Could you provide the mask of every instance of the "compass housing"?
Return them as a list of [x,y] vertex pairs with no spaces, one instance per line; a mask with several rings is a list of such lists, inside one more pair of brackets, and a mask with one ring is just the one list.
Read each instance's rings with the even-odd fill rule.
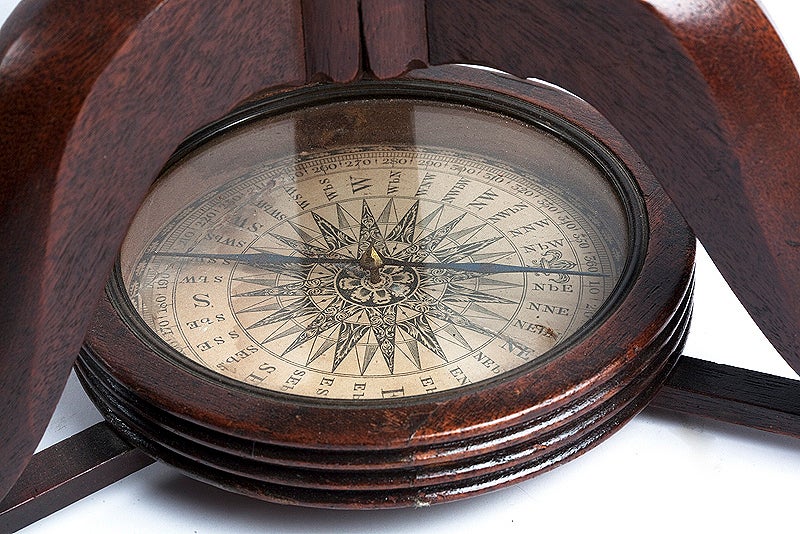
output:
[[535,475],[583,452],[617,428],[646,404],[672,367],[685,336],[690,314],[694,238],[645,167],[621,138],[596,112],[578,98],[543,84],[475,70],[450,68],[419,71],[401,80],[299,88],[252,102],[193,136],[176,153],[167,169],[225,132],[258,117],[308,105],[359,98],[408,98],[472,106],[538,127],[578,150],[608,178],[625,209],[625,255],[615,288],[594,316],[554,349],[500,377],[430,395],[359,402],[308,398],[256,389],[170,355],[170,347],[144,327],[129,305],[120,268],[110,283],[79,360],[79,374],[97,405],[117,428],[143,449],[199,478],[230,489],[272,501],[327,507],[393,507],[440,502],[472,495]]

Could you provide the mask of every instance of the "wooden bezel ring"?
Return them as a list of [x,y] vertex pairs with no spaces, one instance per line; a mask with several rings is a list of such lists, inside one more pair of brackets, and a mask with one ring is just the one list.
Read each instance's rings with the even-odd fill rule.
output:
[[449,67],[414,71],[412,80],[427,79],[446,86],[479,88],[526,102],[568,121],[606,145],[633,175],[644,200],[649,227],[642,264],[630,288],[604,323],[566,352],[514,376],[478,389],[388,406],[359,407],[287,401],[285,397],[239,390],[201,377],[164,359],[139,341],[106,297],[98,309],[79,362],[80,377],[110,422],[141,448],[194,476],[220,486],[271,501],[326,507],[393,507],[435,503],[473,495],[535,475],[581,453],[612,432],[644,406],[672,368],[686,334],[691,308],[694,238],[646,168],[620,137],[591,107],[568,94],[537,83],[481,71]]

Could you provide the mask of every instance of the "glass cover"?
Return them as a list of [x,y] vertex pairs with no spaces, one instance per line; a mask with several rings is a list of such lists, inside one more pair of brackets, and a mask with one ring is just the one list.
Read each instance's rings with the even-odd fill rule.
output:
[[222,380],[305,397],[359,400],[417,396],[449,390],[504,375],[531,364],[591,326],[616,287],[626,267],[631,238],[620,187],[594,159],[540,127],[498,114],[460,105],[414,99],[373,97],[309,106],[220,129],[166,170],[137,215],[120,255],[120,275],[133,307],[168,357],[189,366],[201,366]]

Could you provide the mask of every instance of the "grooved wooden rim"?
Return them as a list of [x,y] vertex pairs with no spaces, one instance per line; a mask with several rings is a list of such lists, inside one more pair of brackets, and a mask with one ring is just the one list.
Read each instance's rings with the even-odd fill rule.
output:
[[[294,459],[283,455],[269,456],[269,444],[250,443],[250,456],[244,447],[222,447],[225,437],[197,427],[188,432],[185,426],[177,430],[170,424],[183,422],[150,405],[146,406],[115,383],[108,371],[101,368],[85,350],[78,359],[79,376],[90,395],[106,416],[123,434],[148,453],[206,482],[269,501],[334,508],[370,507],[389,508],[435,503],[465,497],[529,478],[581,454],[612,433],[646,405],[671,370],[683,346],[691,314],[691,291],[687,291],[678,314],[660,337],[642,351],[652,353],[654,369],[639,370],[649,377],[644,393],[629,383],[607,401],[582,411],[556,428],[530,434],[523,429],[509,428],[506,433],[521,431],[529,437],[479,455],[464,455],[453,459],[448,455],[440,455],[436,448],[404,451],[406,461],[399,461],[391,453],[387,463],[382,452],[359,452],[356,457],[335,466],[337,454],[297,448]],[[495,439],[491,435],[473,440],[476,445]],[[428,462],[415,461],[421,455],[427,456]],[[351,463],[357,457],[362,463]]]

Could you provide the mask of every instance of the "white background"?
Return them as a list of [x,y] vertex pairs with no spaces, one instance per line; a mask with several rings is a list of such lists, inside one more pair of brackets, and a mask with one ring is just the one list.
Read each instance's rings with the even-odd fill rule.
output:
[[[646,410],[611,438],[587,454],[547,474],[489,495],[435,507],[390,511],[326,511],[267,504],[227,493],[186,478],[165,465],[155,464],[23,530],[28,534],[71,531],[94,532],[299,532],[404,532],[425,533],[519,532],[594,531],[641,532],[692,531],[797,531],[798,486],[800,482],[800,441],[698,419]],[[701,250],[698,266],[695,317],[685,354],[790,377],[795,375],[759,332]],[[101,419],[72,377],[43,441],[44,447]],[[800,3],[793,0],[762,0],[794,58],[800,64]],[[18,1],[0,0],[0,21],[5,19]]]

